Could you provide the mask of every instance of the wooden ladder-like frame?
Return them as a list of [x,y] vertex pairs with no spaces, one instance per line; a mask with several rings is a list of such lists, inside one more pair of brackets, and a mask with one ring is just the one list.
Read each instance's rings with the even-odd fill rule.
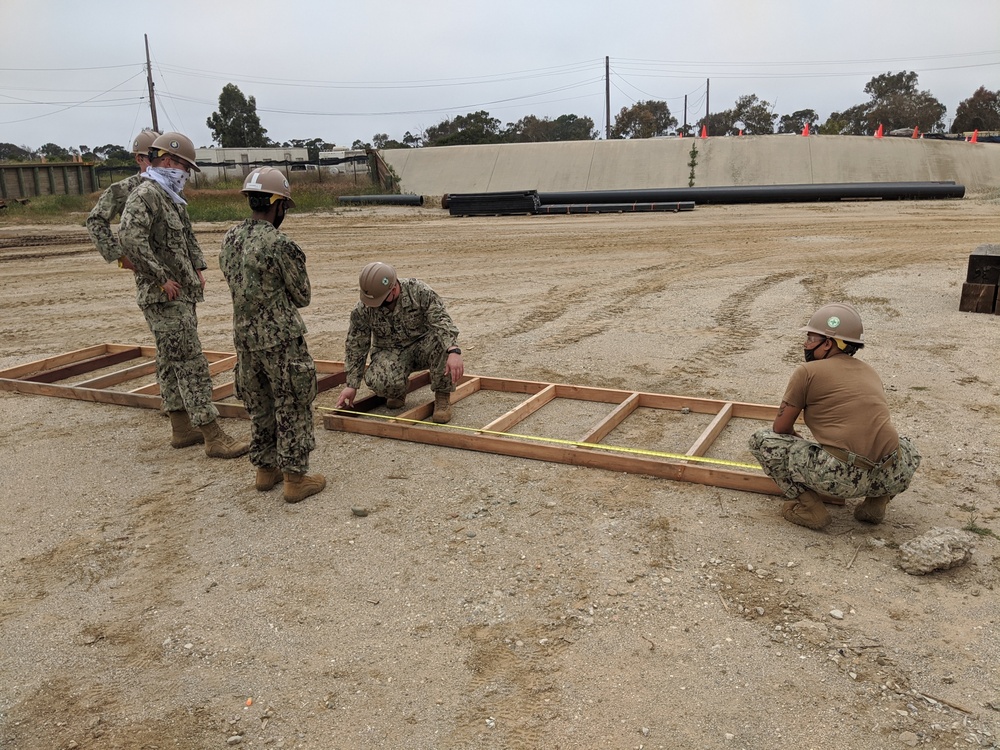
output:
[[[101,344],[0,371],[0,389],[31,395],[40,395],[159,410],[161,403],[158,384],[154,382],[127,390],[112,390],[112,388],[141,378],[146,379],[156,371],[154,346]],[[249,415],[242,403],[226,403],[222,400],[234,397],[235,385],[232,381],[213,386],[212,399],[222,417],[247,419]],[[345,382],[346,376],[341,362],[316,361],[319,389],[325,390]],[[209,363],[209,374],[214,376],[233,370],[236,364],[236,354],[227,352],[203,351]],[[145,361],[124,368],[67,384],[63,381],[140,359]]]
[[[323,425],[327,429],[496,454],[645,475],[773,495],[782,494],[773,481],[751,465],[731,461],[703,458],[733,418],[773,421],[777,411],[773,406],[573,385],[466,375],[450,398],[454,404],[480,391],[527,394],[526,400],[480,429],[427,423],[433,411],[433,402],[423,403],[393,418],[366,414],[386,401],[376,395],[357,400],[354,411],[324,409]],[[155,374],[155,346],[99,344],[0,371],[0,390],[158,410],[161,404],[158,385],[153,381],[127,390],[113,388]],[[601,441],[640,407],[715,415],[699,437],[685,452],[677,454],[599,445]],[[605,417],[574,441],[506,433],[550,402],[560,398],[603,403],[614,406]],[[213,386],[213,401],[223,417],[248,419],[248,412],[240,402],[225,401],[234,397],[235,386],[232,381]],[[316,360],[319,393],[347,382],[342,362]],[[235,369],[236,355],[230,352],[204,351],[212,377]],[[412,375],[408,384],[411,392],[430,385],[427,371]],[[102,370],[109,372],[78,380],[82,376]],[[125,368],[112,369],[124,363],[134,363]]]
[[[426,422],[433,412],[433,402],[423,403],[394,417],[373,417],[365,414],[386,402],[375,395],[358,400],[353,411],[328,409],[322,421],[327,429],[476,451],[639,474],[773,495],[782,494],[775,483],[760,471],[735,461],[691,460],[703,457],[733,418],[773,421],[778,408],[773,406],[611,389],[467,375],[450,397],[453,405],[479,391],[495,391],[527,394],[528,398],[514,408],[481,428],[454,427]],[[682,455],[597,445],[640,407],[715,415],[697,440]],[[607,403],[615,407],[577,441],[559,440],[502,434],[558,398]],[[413,391],[430,383],[425,372],[411,377],[409,390]]]

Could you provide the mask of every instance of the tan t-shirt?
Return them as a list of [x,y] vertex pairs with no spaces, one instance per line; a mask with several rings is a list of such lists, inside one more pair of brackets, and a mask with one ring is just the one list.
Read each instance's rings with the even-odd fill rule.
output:
[[798,365],[790,379],[782,400],[793,406],[803,409],[803,418],[813,436],[819,443],[836,447],[858,454],[876,462],[898,448],[898,432],[892,424],[882,382],[875,370],[865,363],[845,354]]

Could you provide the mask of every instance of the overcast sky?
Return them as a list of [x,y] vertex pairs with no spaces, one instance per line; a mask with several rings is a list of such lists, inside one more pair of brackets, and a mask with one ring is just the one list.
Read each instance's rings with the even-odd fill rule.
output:
[[683,0],[489,0],[285,0],[266,2],[259,0],[0,0],[0,141],[35,148],[50,142],[66,147],[130,144],[133,134],[152,123],[146,85],[144,34],[148,35],[159,128],[188,134],[199,147],[213,143],[206,119],[216,110],[222,86],[230,82],[255,99],[260,120],[273,141],[319,137],[342,146],[383,133],[396,140],[458,115],[484,109],[505,124],[529,115],[554,118],[566,113],[590,117],[603,136],[605,125],[605,56],[610,57],[611,117],[639,100],[663,100],[682,122],[686,95],[690,123],[705,114],[707,78],[711,112],[730,109],[738,97],[751,93],[772,104],[777,115],[810,108],[824,121],[831,113],[869,100],[863,89],[870,78],[886,72],[916,71],[919,89],[928,91],[946,106],[949,126],[958,104],[981,86],[1000,91],[1000,0]]

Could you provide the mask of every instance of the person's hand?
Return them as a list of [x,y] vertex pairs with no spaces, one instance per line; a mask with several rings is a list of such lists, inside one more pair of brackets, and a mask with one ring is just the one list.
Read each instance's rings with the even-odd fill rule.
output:
[[134,271],[135,267],[129,259],[126,256],[122,255],[118,258],[118,263],[119,267],[127,270]]
[[462,356],[457,353],[452,353],[448,355],[445,367],[445,371],[449,376],[453,384],[458,384],[464,374],[464,362]]
[[340,409],[345,407],[350,408],[354,408],[354,400],[357,393],[357,389],[349,387],[345,387],[341,392],[336,403],[336,408]]
[[202,289],[203,291],[206,285],[206,281],[204,276],[202,270],[198,269],[197,274]]
[[177,282],[173,280],[168,280],[161,288],[167,296],[169,300],[173,301],[179,294],[181,290],[181,285]]

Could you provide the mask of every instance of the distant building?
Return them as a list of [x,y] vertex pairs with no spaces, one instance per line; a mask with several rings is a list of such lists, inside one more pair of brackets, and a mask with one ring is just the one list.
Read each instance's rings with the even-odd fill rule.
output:
[[242,180],[253,169],[260,166],[271,166],[282,170],[287,176],[296,166],[303,167],[309,159],[308,150],[304,148],[292,148],[271,147],[267,148],[196,148],[196,161],[202,171],[199,178],[209,181],[224,179]]
[[319,152],[319,162],[320,168],[329,173],[355,175],[369,173],[368,157],[365,150],[347,149],[346,147]]

